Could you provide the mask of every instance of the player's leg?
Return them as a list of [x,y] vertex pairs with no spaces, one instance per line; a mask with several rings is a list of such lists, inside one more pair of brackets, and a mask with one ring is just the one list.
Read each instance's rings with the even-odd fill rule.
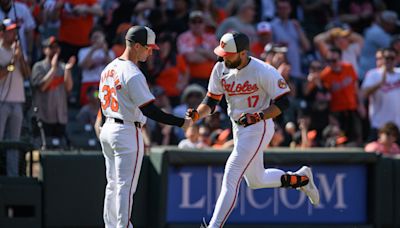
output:
[[[244,177],[248,186],[254,189],[263,188],[267,188],[282,187],[281,178],[285,173],[285,172],[279,169],[272,168],[264,169],[264,157],[263,152],[271,140],[273,135],[274,130],[274,126],[273,121],[265,120],[266,126],[265,125],[266,130],[264,136],[264,140],[262,140],[262,144],[258,151],[256,156],[251,163],[245,173]],[[260,136],[261,138],[261,131]]]
[[[259,127],[253,125],[249,127],[239,129],[241,130],[234,129],[235,144],[232,152],[227,161],[224,172],[220,194],[217,200],[214,212],[209,225],[210,228],[222,227],[223,225],[234,208],[242,178],[251,161],[256,157],[257,153],[263,144],[263,134],[265,134],[266,130],[263,123],[261,123],[256,125]],[[258,132],[261,131],[261,134]]]
[[264,188],[283,187],[287,187],[296,188],[306,193],[310,200],[312,204],[319,204],[319,194],[318,190],[315,185],[313,180],[313,176],[310,168],[305,166],[299,170],[295,172],[285,172],[279,169],[270,168],[266,170],[264,167],[263,150],[269,143],[272,137],[274,130],[273,122],[272,121],[267,121],[267,133],[264,137],[263,145],[260,149],[257,155],[251,163],[246,172],[244,177],[248,186],[253,189]]
[[103,217],[106,228],[116,227],[117,222],[116,201],[116,180],[115,163],[114,154],[108,140],[109,140],[110,124],[105,124],[101,132],[100,137],[100,141],[102,148],[103,154],[105,159],[106,173],[107,185],[106,185],[104,202]]
[[131,216],[131,211],[133,203],[133,196],[136,190],[142,162],[144,151],[143,141],[140,129],[124,125],[120,126],[127,128],[120,132],[120,136],[116,138],[114,148],[117,148],[115,158],[117,182],[117,217],[118,219],[117,228],[132,228],[133,226],[130,220]]

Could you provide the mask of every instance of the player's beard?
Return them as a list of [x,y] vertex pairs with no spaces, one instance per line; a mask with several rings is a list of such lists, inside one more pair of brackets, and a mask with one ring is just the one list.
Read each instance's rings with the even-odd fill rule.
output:
[[226,61],[226,60],[224,61],[225,65],[228,68],[232,68],[230,69],[236,68],[241,65],[242,62],[240,56],[238,56],[238,58],[236,60],[232,61]]

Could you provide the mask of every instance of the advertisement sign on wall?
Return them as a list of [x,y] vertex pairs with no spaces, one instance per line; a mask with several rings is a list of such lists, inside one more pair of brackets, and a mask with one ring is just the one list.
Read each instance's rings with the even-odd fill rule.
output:
[[[261,189],[253,190],[247,187],[246,182],[242,181],[235,208],[229,218],[227,223],[360,223],[367,223],[367,174],[365,165],[319,165],[313,166],[314,178],[315,182],[320,191],[321,201],[319,206],[313,207],[304,193],[293,189],[278,188],[272,189]],[[223,166],[170,166],[168,174],[167,213],[167,223],[198,223],[204,216],[207,220],[211,218],[220,189],[223,173]],[[282,166],[281,169],[294,171],[301,167],[294,167]]]

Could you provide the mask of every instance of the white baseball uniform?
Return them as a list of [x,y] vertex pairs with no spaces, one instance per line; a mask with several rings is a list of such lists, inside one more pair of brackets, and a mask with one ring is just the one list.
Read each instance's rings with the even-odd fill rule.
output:
[[140,70],[133,62],[117,58],[107,65],[101,74],[101,78],[99,90],[99,98],[101,102],[102,111],[106,119],[100,134],[100,140],[103,152],[105,158],[107,183],[104,204],[104,220],[106,228],[131,228],[133,226],[130,220],[133,196],[136,190],[144,152],[144,145],[140,127],[146,122],[146,118],[139,108],[143,105],[155,99],[149,89],[145,78],[143,74]]
[[281,177],[285,172],[278,169],[265,169],[263,161],[263,151],[269,143],[274,133],[274,124],[271,119],[263,120],[247,127],[239,126],[235,122],[242,113],[252,113],[259,112],[266,109],[270,104],[271,100],[291,91],[285,81],[275,68],[255,58],[251,57],[251,59],[247,66],[239,70],[227,68],[223,62],[216,63],[213,69],[208,88],[208,92],[214,95],[220,95],[224,94],[228,104],[228,114],[231,118],[233,126],[234,146],[233,150],[226,163],[221,189],[212,218],[208,227],[222,227],[234,207],[242,177],[244,177],[249,187],[253,189],[279,187],[281,186]]

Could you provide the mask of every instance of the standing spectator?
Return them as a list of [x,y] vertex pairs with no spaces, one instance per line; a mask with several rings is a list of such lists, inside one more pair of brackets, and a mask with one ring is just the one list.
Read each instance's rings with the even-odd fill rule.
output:
[[[65,64],[59,61],[60,48],[58,41],[53,36],[43,41],[42,45],[45,58],[40,61],[35,63],[32,70],[33,102],[33,106],[38,108],[37,117],[43,124],[43,129],[46,137],[54,137],[66,140],[66,125],[68,121],[68,112],[67,101],[68,93],[73,89],[73,83],[71,70],[75,63],[76,59],[74,56],[70,58],[67,64]],[[38,132],[34,132],[38,135]]]
[[296,84],[299,84],[300,79],[303,78],[303,74],[301,70],[301,56],[302,52],[307,52],[310,48],[310,43],[298,21],[293,19],[289,18],[292,10],[291,5],[289,0],[277,0],[276,5],[278,17],[271,22],[274,42],[282,43],[286,45],[288,49],[287,56],[288,61],[291,67],[290,75],[297,80]]
[[376,152],[387,155],[391,155],[400,154],[400,148],[398,144],[396,142],[399,136],[399,130],[395,123],[389,122],[379,129],[379,137],[377,141],[372,142],[368,143],[365,147],[365,151],[368,152]]
[[322,134],[324,129],[329,123],[329,103],[331,99],[331,95],[327,89],[323,85],[320,74],[323,68],[322,63],[316,60],[311,62],[309,69],[309,74],[307,78],[308,82],[307,82],[304,94],[307,102],[310,109],[310,116],[311,120],[310,125],[310,129],[314,129],[317,131],[316,140],[317,144],[321,145],[320,142],[322,139]]
[[99,3],[95,0],[67,0],[63,1],[57,1],[52,17],[59,18],[60,22],[59,36],[60,46],[62,51],[60,54],[60,59],[65,62],[72,56],[77,56],[79,49],[86,46],[90,44],[89,35],[93,27],[95,21],[94,16],[102,16],[103,12]]
[[160,51],[155,53],[147,62],[148,71],[151,77],[155,79],[156,84],[163,88],[166,94],[170,100],[172,106],[174,107],[180,104],[180,96],[182,92],[187,85],[189,81],[189,70],[185,60],[184,56],[177,53],[175,44],[175,40],[170,33],[161,33],[158,40],[158,44],[160,48]]
[[24,3],[16,2],[12,0],[0,0],[0,19],[1,21],[8,18],[17,23],[19,27],[18,31],[19,33],[18,35],[20,40],[21,48],[25,57],[28,62],[30,62],[32,55],[34,42],[33,35],[34,30],[36,25],[32,15],[28,7]]
[[391,39],[391,33],[396,29],[396,25],[398,22],[398,17],[396,12],[391,11],[387,10],[380,13],[377,18],[375,22],[371,26],[367,28],[364,34],[364,38],[365,42],[364,47],[362,50],[359,62],[359,77],[362,81],[367,71],[375,67],[375,54],[378,49],[383,48],[389,47]]
[[261,59],[266,45],[272,42],[272,31],[270,23],[266,22],[259,22],[257,25],[257,30],[258,40],[251,45],[251,51],[253,56],[258,58]]
[[391,48],[387,48],[382,50],[383,65],[368,72],[362,84],[362,89],[364,96],[369,98],[369,115],[371,128],[370,139],[376,139],[378,130],[383,127],[386,122],[394,122],[399,128],[400,124],[400,107],[398,104],[398,100],[400,96],[400,69],[395,67],[395,62],[396,52]]
[[363,115],[365,112],[363,103],[358,101],[359,97],[359,89],[357,76],[351,64],[342,62],[341,50],[337,48],[330,48],[330,54],[327,59],[328,65],[321,73],[321,79],[325,87],[330,91],[331,95],[330,110],[339,121],[341,130],[343,129],[350,142],[354,143],[357,145],[361,145],[361,125],[359,113]]
[[90,34],[90,38],[91,46],[84,48],[80,49],[78,55],[78,63],[82,70],[82,81],[80,95],[80,104],[83,105],[87,104],[88,101],[86,97],[86,93],[87,89],[91,86],[98,86],[100,79],[100,75],[105,66],[115,57],[114,52],[108,48],[105,38],[104,32],[99,28],[94,28]]
[[216,34],[217,38],[220,39],[224,33],[228,32],[233,31],[241,32],[247,35],[250,39],[251,43],[255,41],[257,36],[256,30],[252,24],[254,20],[255,14],[255,4],[253,0],[246,0],[238,2],[237,8],[238,7],[237,13],[233,16],[231,16],[224,20],[217,29]]
[[[23,105],[25,101],[24,84],[24,79],[27,79],[30,75],[30,69],[24,58],[19,42],[17,40],[17,23],[10,20],[10,19],[3,20],[4,28],[3,26],[4,31],[0,31],[0,96],[0,141],[7,139],[15,141],[19,141],[23,118]],[[17,176],[19,169],[19,152],[14,150],[7,150],[7,176]]]
[[362,36],[357,33],[353,32],[349,29],[347,29],[336,27],[338,28],[333,28],[323,33],[319,34],[314,38],[314,42],[319,51],[323,58],[327,58],[329,54],[329,48],[333,46],[339,48],[342,52],[342,61],[346,62],[351,63],[353,67],[356,72],[358,71],[358,60],[360,56],[363,45],[364,40],[363,40]]
[[211,72],[217,56],[213,52],[213,47],[217,45],[217,42],[214,35],[205,31],[204,14],[200,11],[194,11],[190,13],[189,30],[183,33],[178,37],[177,44],[178,52],[184,56],[186,61],[189,65],[190,77],[190,83],[195,83],[199,84],[205,88],[207,87],[209,76]]

